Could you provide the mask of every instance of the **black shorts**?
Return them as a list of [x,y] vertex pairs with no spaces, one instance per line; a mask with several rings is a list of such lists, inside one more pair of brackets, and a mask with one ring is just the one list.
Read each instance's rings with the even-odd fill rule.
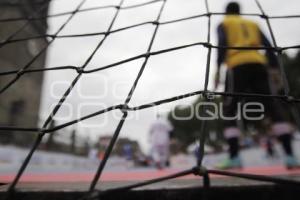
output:
[[[265,65],[254,63],[236,66],[232,69],[228,70],[226,77],[225,88],[225,92],[234,93],[246,93],[267,94],[271,94],[269,79],[267,69]],[[272,122],[280,122],[287,121],[284,112],[282,104],[280,101],[272,98],[254,97],[249,97],[245,98],[239,97],[225,97],[224,100],[224,108],[223,106],[225,116],[236,116],[238,105],[238,103],[242,104],[246,102],[258,102],[263,104],[265,112],[263,116],[270,118]],[[236,126],[236,120],[225,120],[225,127]],[[256,115],[262,115],[258,113],[257,113]]]

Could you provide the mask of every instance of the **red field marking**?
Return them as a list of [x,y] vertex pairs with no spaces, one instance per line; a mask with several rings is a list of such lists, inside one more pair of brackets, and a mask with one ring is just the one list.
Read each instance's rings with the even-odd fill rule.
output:
[[[132,181],[137,180],[135,181],[147,180],[160,177],[169,175],[177,172],[181,170],[167,169],[165,170],[153,170],[137,171],[133,171],[125,172],[127,171],[117,172],[105,172],[101,178],[102,181]],[[20,182],[89,182],[93,179],[94,173],[54,173],[36,174],[34,173],[30,174],[26,173],[28,174],[24,174],[20,180]],[[248,167],[244,169],[240,170],[233,170],[236,172],[263,175],[270,175],[268,176],[277,175],[300,175],[300,169],[291,170],[287,170],[284,166],[272,166],[270,167]],[[9,175],[0,175],[0,182],[4,183],[12,181],[15,175],[11,174]],[[182,179],[195,179],[200,177],[193,175],[189,175],[179,178]],[[218,175],[212,175],[213,178],[218,178],[223,177]]]

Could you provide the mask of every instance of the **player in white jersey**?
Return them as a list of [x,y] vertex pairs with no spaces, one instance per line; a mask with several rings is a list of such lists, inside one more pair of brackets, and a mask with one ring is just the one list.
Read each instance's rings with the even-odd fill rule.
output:
[[157,167],[157,168],[161,169],[167,166],[167,164],[169,160],[169,155],[170,137],[170,133],[173,129],[171,125],[167,120],[160,117],[158,117],[156,121],[153,122],[150,129],[150,137],[149,137],[151,145],[151,155],[154,162]]

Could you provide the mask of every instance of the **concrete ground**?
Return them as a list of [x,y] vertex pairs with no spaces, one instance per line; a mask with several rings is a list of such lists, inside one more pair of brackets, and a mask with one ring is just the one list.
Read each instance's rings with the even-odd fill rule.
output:
[[[202,186],[202,178],[194,175],[189,175],[179,179],[166,181],[147,186],[128,192],[124,191],[106,195],[101,197],[101,199],[152,199],[185,199],[202,199],[209,197],[208,199],[241,199],[245,200],[250,199],[254,200],[263,199],[300,199],[300,188],[283,185],[276,185],[264,182],[247,180],[238,178],[222,177],[214,175],[211,176],[211,188],[208,193]],[[15,199],[30,200],[37,199],[41,200],[56,199],[76,199],[86,194],[99,162],[95,162],[84,158],[77,158],[61,155],[55,155],[39,152],[40,156],[35,158],[26,171],[17,187],[15,195]],[[134,183],[164,176],[183,170],[191,168],[195,165],[195,158],[191,155],[179,155],[172,158],[172,167],[164,170],[157,170],[152,167],[143,168],[139,167],[135,167],[130,163],[121,158],[113,157],[108,164],[100,181],[97,186],[97,189],[102,191],[128,185]],[[260,148],[247,149],[242,152],[242,157],[245,168],[237,172],[274,176],[279,176],[285,179],[291,179],[300,180],[300,169],[294,170],[287,170],[283,165],[283,157],[280,148],[277,146],[278,157],[271,159],[267,158],[264,151]],[[6,152],[1,150],[2,156],[2,161],[0,167],[0,183],[4,183],[0,187],[0,199],[4,198],[8,185],[14,177],[15,173],[27,151],[14,149],[10,149]],[[205,156],[204,165],[211,169],[217,163],[226,157],[225,153],[210,155]],[[299,159],[300,146],[299,140],[294,145]],[[9,161],[14,151],[17,151],[18,159]],[[3,162],[3,158],[6,158],[6,162]]]
[[[271,183],[235,178],[213,177],[211,180],[211,187],[208,191],[203,189],[202,178],[198,177],[193,179],[179,179],[166,181],[151,185],[146,186],[130,191],[122,191],[110,193],[100,197],[103,199],[152,199],[172,199],[176,200],[183,199],[183,200],[190,199],[208,199],[212,200],[217,199],[241,199],[245,200],[250,199],[273,199],[299,199],[300,195],[300,188],[282,185],[275,185]],[[20,183],[17,187],[17,192],[13,195],[14,199],[30,200],[37,199],[41,200],[56,199],[78,199],[87,194],[89,183],[85,182],[69,183],[60,182],[58,183]],[[98,183],[96,189],[102,191],[135,183],[138,181],[106,181]],[[0,188],[0,199],[4,198],[8,185],[2,185]],[[300,180],[300,175],[296,175],[290,176],[286,175],[279,178]]]

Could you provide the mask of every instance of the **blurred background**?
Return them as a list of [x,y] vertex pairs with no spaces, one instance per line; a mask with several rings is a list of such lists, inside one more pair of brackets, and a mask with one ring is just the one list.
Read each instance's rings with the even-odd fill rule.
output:
[[[0,33],[1,41],[14,40],[39,36],[43,37],[0,45],[0,56],[1,72],[19,69],[27,65],[32,69],[50,68],[61,66],[69,66],[82,67],[104,36],[99,34],[87,35],[80,37],[62,37],[68,35],[106,32],[117,9],[113,7],[102,9],[89,9],[120,4],[118,0],[87,0],[80,9],[87,11],[78,12],[64,27],[64,24],[82,0],[40,0],[22,1],[0,0],[0,19],[36,17],[40,19],[0,21]],[[143,167],[151,168],[149,130],[158,113],[171,122],[173,129],[171,136],[171,168],[186,168],[195,164],[194,152],[196,148],[196,141],[200,134],[201,121],[196,119],[190,110],[203,100],[197,96],[159,106],[130,113],[122,129],[121,134],[108,165],[109,170],[137,170]],[[94,171],[100,160],[123,113],[117,110],[93,117],[45,136],[30,164],[28,172],[33,173],[65,172],[70,170],[84,172]],[[129,106],[137,106],[183,94],[202,90],[204,86],[207,49],[201,46],[194,46],[150,57]],[[0,102],[0,126],[41,127],[70,84],[77,75],[76,70],[60,70],[26,74],[1,95]],[[83,75],[70,94],[56,115],[50,127],[54,127],[106,108],[123,103],[136,77],[144,59],[141,58],[109,69]],[[85,69],[90,70],[102,67],[145,53],[149,45],[155,27],[152,23],[110,34],[88,64]],[[212,43],[217,46],[216,29],[223,17],[219,15],[212,17],[212,25],[209,31],[207,27],[208,19],[204,17],[160,25],[151,52],[198,42],[206,42],[208,31],[211,32]],[[0,141],[0,177],[14,174],[24,159],[36,136],[34,132],[1,132]],[[158,1],[144,6],[128,9],[121,9],[112,29],[113,30],[149,21],[155,21],[162,3]],[[205,4],[203,0],[168,0],[159,22],[164,22],[206,13]],[[280,152],[277,159],[266,160],[264,149],[255,147],[265,145],[255,130],[245,130],[246,133],[241,145],[246,149],[242,152],[249,158],[245,163],[250,166],[276,165],[280,162]],[[291,46],[300,44],[299,18],[270,19],[279,46]],[[209,166],[226,156],[222,152],[226,147],[222,135],[222,120],[209,121],[209,136],[206,148],[207,156],[204,161]],[[293,96],[300,97],[300,54],[298,50],[287,50],[284,55],[284,66]],[[261,0],[262,5],[269,16],[298,15],[300,2],[296,0],[283,1],[277,0],[271,1]],[[254,0],[240,1],[243,13],[261,13]],[[225,5],[230,1],[224,0],[209,0],[210,12],[224,12]],[[265,20],[259,17],[248,17],[258,23],[266,35],[270,38]],[[123,8],[149,1],[145,0],[124,0]],[[216,52],[213,50],[210,78],[213,79],[216,63]],[[7,75],[0,77],[1,88],[15,77]],[[179,117],[193,116],[181,122],[173,118],[170,112],[175,112]],[[59,30],[58,37],[54,39],[46,36],[56,34]],[[295,148],[300,150],[299,142],[295,139]],[[213,88],[212,81],[209,81],[209,90]],[[221,86],[218,91],[224,91]]]

